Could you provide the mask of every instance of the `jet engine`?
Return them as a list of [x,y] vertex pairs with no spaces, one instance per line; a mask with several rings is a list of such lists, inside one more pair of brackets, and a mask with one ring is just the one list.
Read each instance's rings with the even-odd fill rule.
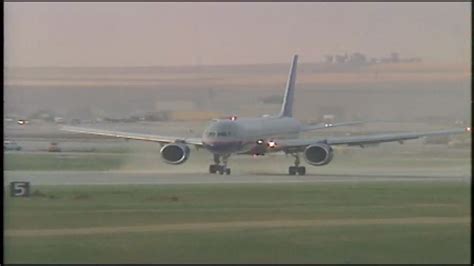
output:
[[187,145],[178,143],[171,143],[162,147],[160,151],[163,161],[169,164],[173,164],[175,165],[184,163],[189,157],[190,153],[190,149]]
[[307,162],[312,165],[316,166],[320,166],[328,164],[331,161],[333,157],[333,151],[332,147],[326,144],[322,143],[318,143],[318,144],[309,145],[304,151],[304,157],[306,161]]

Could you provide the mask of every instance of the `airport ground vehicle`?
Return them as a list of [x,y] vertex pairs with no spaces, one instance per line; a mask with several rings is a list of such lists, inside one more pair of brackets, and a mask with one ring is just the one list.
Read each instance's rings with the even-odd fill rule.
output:
[[51,142],[48,148],[48,152],[61,152],[61,150],[57,142]]
[[15,142],[13,141],[8,140],[4,140],[4,151],[14,150],[19,151],[23,148]]

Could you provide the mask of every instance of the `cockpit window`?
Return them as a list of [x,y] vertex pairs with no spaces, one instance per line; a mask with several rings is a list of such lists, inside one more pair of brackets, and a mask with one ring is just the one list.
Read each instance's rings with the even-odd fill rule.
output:
[[218,136],[227,136],[227,132],[218,132]]
[[209,132],[208,135],[208,137],[212,137],[216,136],[216,132]]

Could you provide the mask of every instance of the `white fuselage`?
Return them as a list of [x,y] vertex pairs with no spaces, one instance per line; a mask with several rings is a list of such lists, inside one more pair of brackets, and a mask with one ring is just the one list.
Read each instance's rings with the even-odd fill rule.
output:
[[244,118],[232,120],[217,120],[212,122],[203,133],[202,140],[204,147],[213,153],[218,154],[245,153],[252,153],[259,154],[264,153],[265,146],[263,145],[275,138],[297,138],[301,130],[301,123],[297,120],[291,117],[270,117],[248,118]]

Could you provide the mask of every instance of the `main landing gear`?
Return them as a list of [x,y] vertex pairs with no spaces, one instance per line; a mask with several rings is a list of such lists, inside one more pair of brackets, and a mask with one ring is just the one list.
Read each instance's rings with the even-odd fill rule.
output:
[[230,157],[230,153],[229,155],[224,155],[222,156],[222,160],[223,164],[221,166],[220,163],[220,156],[216,154],[214,154],[214,162],[216,163],[209,166],[209,173],[213,174],[218,173],[222,176],[225,172],[226,175],[230,175],[231,173],[231,169],[227,167],[228,158]]
[[299,165],[300,163],[299,155],[297,154],[291,154],[294,158],[295,156],[295,166],[290,166],[289,169],[289,175],[297,175],[295,174],[301,175],[301,176],[306,174],[306,168],[303,166],[300,167]]

